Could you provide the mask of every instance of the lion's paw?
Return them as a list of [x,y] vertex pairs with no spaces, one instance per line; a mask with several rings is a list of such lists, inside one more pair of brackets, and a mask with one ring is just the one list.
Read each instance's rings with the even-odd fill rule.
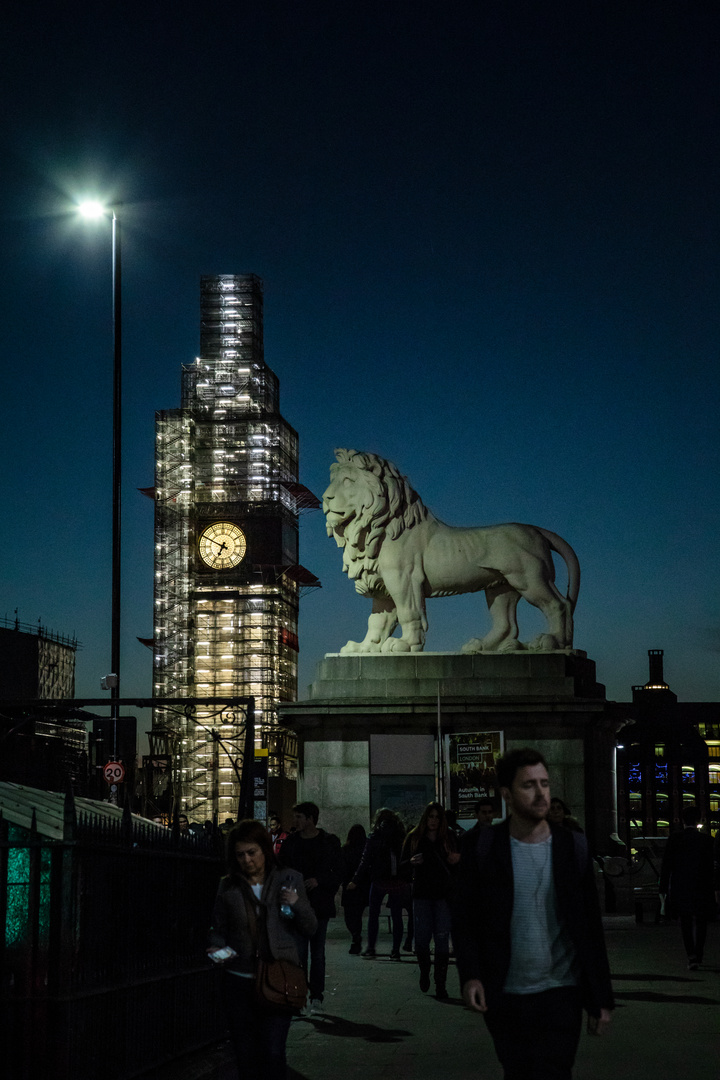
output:
[[527,647],[530,651],[539,652],[546,652],[557,651],[563,647],[555,636],[550,634],[541,634],[528,643]]
[[491,641],[489,642],[484,639],[473,638],[462,646],[461,651],[464,654],[493,653],[506,653],[524,650],[525,646],[516,639],[510,638],[503,641]]
[[527,647],[518,640],[513,638],[511,638],[501,643],[496,648],[498,652],[507,653],[518,651],[524,651]]
[[411,645],[408,641],[401,638],[388,637],[382,646],[382,653],[405,653],[422,651],[422,644],[415,644]]
[[364,653],[376,653],[381,651],[380,643],[374,642],[369,642],[365,641],[361,642],[349,641],[340,650],[340,655],[350,655]]

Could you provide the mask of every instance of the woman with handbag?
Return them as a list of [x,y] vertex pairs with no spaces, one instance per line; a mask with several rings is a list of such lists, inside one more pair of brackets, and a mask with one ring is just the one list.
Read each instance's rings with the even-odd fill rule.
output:
[[214,907],[209,956],[223,963],[223,1001],[240,1074],[247,1080],[286,1080],[285,1046],[292,1016],[303,1005],[306,986],[303,970],[299,967],[298,936],[310,937],[317,927],[316,917],[307,898],[302,878],[296,871],[279,868],[269,834],[260,822],[245,819],[232,829],[227,840],[227,875],[221,881]]
[[425,808],[418,824],[406,837],[402,855],[403,866],[411,868],[413,876],[413,909],[416,952],[420,974],[420,988],[424,993],[429,989],[431,965],[430,944],[434,938],[434,976],[437,1000],[444,1001],[448,999],[446,984],[449,959],[449,943],[451,924],[450,898],[454,883],[453,868],[460,860],[455,839],[448,827],[445,811],[441,804],[432,801]]

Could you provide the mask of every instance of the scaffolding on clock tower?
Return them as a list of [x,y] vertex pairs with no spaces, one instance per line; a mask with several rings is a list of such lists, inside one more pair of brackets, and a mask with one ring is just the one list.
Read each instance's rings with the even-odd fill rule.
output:
[[[298,518],[303,509],[317,508],[319,501],[298,482],[298,434],[279,414],[279,381],[263,359],[263,285],[256,275],[223,275],[202,277],[200,357],[182,369],[181,408],[156,413],[154,652],[154,697],[254,697],[256,746],[279,746],[277,705],[297,697],[298,607],[300,591],[320,584],[298,561]],[[245,751],[245,717],[241,710],[155,710],[152,727],[168,732],[173,746],[176,805],[198,820],[237,816],[240,768]],[[203,530],[222,521],[242,529],[248,547],[239,565],[221,569],[206,564],[197,545]],[[293,759],[285,756],[283,768],[292,775]]]

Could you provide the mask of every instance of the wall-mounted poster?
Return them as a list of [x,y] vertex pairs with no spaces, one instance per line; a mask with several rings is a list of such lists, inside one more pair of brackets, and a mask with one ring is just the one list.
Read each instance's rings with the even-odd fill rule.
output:
[[504,733],[500,731],[485,732],[457,733],[445,736],[446,790],[450,794],[446,804],[457,813],[459,823],[475,820],[474,804],[481,798],[491,798],[496,806],[496,818],[504,817],[504,806],[498,790],[495,762],[504,752]]

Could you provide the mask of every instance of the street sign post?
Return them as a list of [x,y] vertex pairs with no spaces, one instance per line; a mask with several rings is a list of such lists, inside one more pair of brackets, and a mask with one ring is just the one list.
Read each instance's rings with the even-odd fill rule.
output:
[[125,776],[125,769],[122,763],[117,761],[110,761],[103,767],[103,774],[106,781],[111,785],[115,785],[121,782]]

